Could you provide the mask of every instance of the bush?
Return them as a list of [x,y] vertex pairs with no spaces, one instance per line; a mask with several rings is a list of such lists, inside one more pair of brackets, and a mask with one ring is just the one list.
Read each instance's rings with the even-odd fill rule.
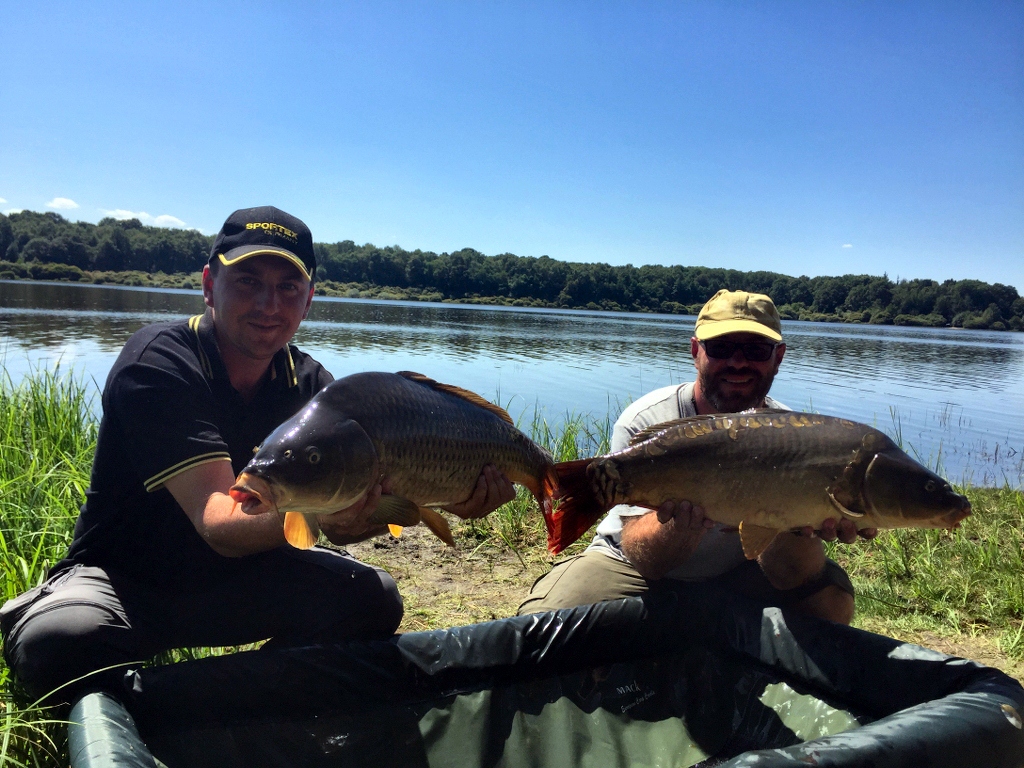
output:
[[48,263],[44,264],[36,263],[32,263],[28,265],[28,273],[33,279],[42,280],[61,280],[78,281],[82,280],[85,274],[80,268],[72,265],[56,263]]
[[895,317],[893,321],[893,325],[902,326],[937,327],[945,327],[946,321],[942,315],[932,313],[927,315],[914,315],[900,314]]
[[964,318],[962,324],[962,328],[971,330],[980,329],[988,329],[990,325],[983,315],[968,312]]
[[0,261],[0,269],[5,273],[12,274],[14,278],[29,278],[29,271],[26,265],[22,263],[4,261]]
[[872,312],[870,320],[870,324],[893,324],[893,319],[891,313],[886,309],[877,309]]

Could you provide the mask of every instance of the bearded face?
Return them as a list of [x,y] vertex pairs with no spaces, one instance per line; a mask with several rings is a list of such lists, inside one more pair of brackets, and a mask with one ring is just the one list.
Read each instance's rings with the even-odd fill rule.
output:
[[[718,359],[708,356],[704,348],[697,344],[694,348],[694,359],[697,370],[699,386],[703,395],[719,413],[731,413],[758,407],[762,407],[776,375],[786,347],[780,344],[768,361],[760,362],[747,360],[742,351],[738,348],[729,359]],[[720,337],[739,344],[750,342],[765,342],[764,338],[755,334],[741,333]]]
[[720,370],[698,370],[698,375],[704,395],[713,405],[718,413],[732,413],[762,406],[775,377],[775,370],[762,371],[749,364],[736,367],[730,366]]

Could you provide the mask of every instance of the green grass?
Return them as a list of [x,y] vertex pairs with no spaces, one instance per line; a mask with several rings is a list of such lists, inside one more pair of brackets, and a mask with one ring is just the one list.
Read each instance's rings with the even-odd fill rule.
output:
[[[1024,493],[1018,490],[965,487],[975,512],[957,531],[896,530],[882,532],[872,543],[853,546],[829,545],[830,555],[847,568],[858,591],[856,624],[895,637],[915,637],[924,631],[942,637],[985,637],[1008,660],[1024,660]],[[4,374],[0,379],[0,568],[3,574],[2,601],[42,582],[47,568],[65,554],[88,479],[98,429],[89,387],[58,370],[37,370],[16,385]],[[66,766],[66,730],[58,714],[24,700],[5,666],[0,661],[0,766]],[[524,562],[546,559],[544,527],[531,494],[521,488],[515,500],[486,518],[457,526],[457,535],[470,549],[513,552]],[[612,413],[601,418],[571,413],[551,422],[538,409],[519,426],[561,461],[608,451]],[[226,652],[234,649],[191,649],[164,655],[159,662]],[[584,535],[571,552],[584,548],[590,537]]]
[[[484,518],[458,526],[455,534],[475,542],[478,548],[506,548],[514,552],[525,565],[526,560],[546,557],[546,533],[542,517],[537,512],[537,504],[531,493],[523,487],[518,487],[515,499]],[[601,420],[577,413],[567,413],[561,420],[551,423],[539,409],[535,409],[528,425],[520,422],[517,426],[537,443],[547,449],[557,462],[573,460],[608,452],[610,443],[612,422],[608,416]],[[590,541],[586,537],[568,550],[570,554],[585,547]]]
[[955,531],[908,529],[882,531],[870,545],[857,546],[829,545],[830,555],[846,568],[858,592],[857,603],[858,622],[867,627],[886,626],[890,635],[929,631],[941,635],[991,635],[1002,652],[1012,659],[1024,659],[1024,493],[1016,489],[959,488],[971,499],[973,514]]
[[[87,388],[57,370],[37,371],[15,387],[6,375],[0,382],[0,569],[4,578],[0,600],[5,601],[42,582],[49,567],[66,552],[88,479],[98,429]],[[0,662],[0,766],[34,766],[55,765],[64,756],[66,729],[53,711],[23,700],[6,667]]]

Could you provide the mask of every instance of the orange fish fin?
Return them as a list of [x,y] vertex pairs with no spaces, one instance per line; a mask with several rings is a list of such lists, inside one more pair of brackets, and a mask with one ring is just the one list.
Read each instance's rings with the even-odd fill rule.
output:
[[418,373],[407,371],[400,371],[396,373],[407,379],[430,387],[438,391],[445,392],[492,412],[507,423],[514,426],[514,422],[510,415],[501,407],[492,403],[474,392],[452,385],[444,384]]
[[388,526],[390,534],[396,538],[399,538],[402,534],[403,530],[403,526],[389,524]]
[[558,499],[563,495],[561,489],[557,469],[553,463],[546,467],[541,486],[541,493],[537,495],[537,501],[543,513],[547,515],[553,511],[553,502]]
[[419,508],[414,502],[399,496],[385,494],[380,497],[375,512],[370,516],[369,521],[376,524],[384,524],[400,526],[414,526],[420,522],[420,513]]
[[448,546],[455,547],[455,541],[451,530],[446,520],[437,510],[427,507],[420,507],[419,511],[422,523],[432,532]]
[[285,512],[284,521],[284,533],[286,541],[292,546],[299,549],[309,549],[317,542],[320,531],[315,516],[307,516],[295,511]]
[[761,526],[741,521],[739,528],[741,543],[744,555],[749,560],[756,559],[771,543],[779,532],[778,529]]
[[552,509],[544,509],[544,516],[548,537],[548,551],[554,555],[564,550],[583,535],[606,511],[604,501],[596,494],[586,470],[593,459],[584,459],[556,464],[558,493],[562,496],[560,502]]

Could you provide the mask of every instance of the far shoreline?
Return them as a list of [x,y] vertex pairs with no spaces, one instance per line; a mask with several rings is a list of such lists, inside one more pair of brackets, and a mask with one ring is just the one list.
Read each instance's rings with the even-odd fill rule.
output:
[[[662,312],[645,309],[608,308],[599,306],[568,307],[538,299],[516,299],[474,296],[459,298],[445,297],[437,292],[360,283],[341,283],[325,280],[317,282],[315,299],[349,300],[368,303],[377,302],[406,302],[412,304],[520,311],[663,317],[695,319],[699,308],[676,312]],[[77,270],[81,275],[39,278],[6,274],[0,278],[0,283],[20,284],[25,283],[117,288],[141,291],[156,290],[188,293],[201,291],[201,273],[148,273],[136,271],[112,272],[93,272]],[[781,320],[836,325],[880,326],[974,331],[1023,332],[1010,328],[975,328],[929,322],[868,322],[838,315],[813,312],[801,312],[796,316],[789,312],[780,311]]]

